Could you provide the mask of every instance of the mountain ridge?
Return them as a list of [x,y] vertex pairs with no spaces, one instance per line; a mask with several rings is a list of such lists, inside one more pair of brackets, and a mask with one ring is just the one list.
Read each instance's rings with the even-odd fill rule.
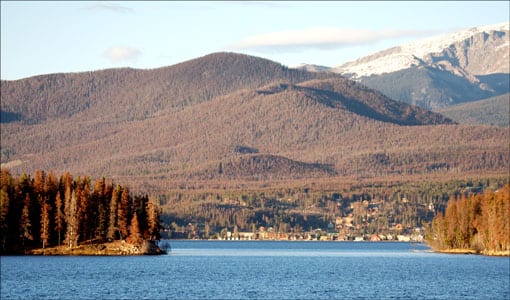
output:
[[[11,81],[2,81],[1,89],[2,97],[1,111],[4,116],[16,114],[20,120],[30,123],[35,123],[54,117],[66,117],[88,110],[96,114],[110,113],[113,118],[124,120],[144,119],[164,110],[179,110],[186,106],[206,101],[222,94],[245,88],[255,88],[277,80],[296,82],[316,78],[341,77],[337,74],[313,73],[291,69],[266,59],[240,54],[219,52],[165,67],[149,70],[143,70],[126,68],[101,70],[92,72],[49,74]],[[143,100],[142,107],[138,106],[128,107],[124,101],[126,93]],[[118,107],[116,109],[102,104],[102,99],[112,98]],[[16,101],[21,97],[25,97],[24,101]],[[20,95],[22,91],[29,94],[31,99],[26,94]],[[126,116],[119,116],[122,112]]]

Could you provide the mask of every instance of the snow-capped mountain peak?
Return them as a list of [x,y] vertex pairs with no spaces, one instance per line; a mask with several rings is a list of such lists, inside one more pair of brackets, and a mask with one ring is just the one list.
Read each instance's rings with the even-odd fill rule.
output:
[[332,71],[352,76],[354,78],[393,72],[423,64],[427,60],[431,60],[431,55],[441,53],[455,45],[463,42],[483,33],[489,34],[496,32],[506,35],[506,38],[502,38],[501,34],[498,35],[499,39],[496,46],[494,47],[495,51],[501,51],[503,56],[506,53],[508,61],[508,51],[509,43],[508,34],[510,25],[509,21],[497,24],[466,29],[443,35],[424,39],[412,42],[382,51],[376,53],[344,64],[338,67],[332,69]]

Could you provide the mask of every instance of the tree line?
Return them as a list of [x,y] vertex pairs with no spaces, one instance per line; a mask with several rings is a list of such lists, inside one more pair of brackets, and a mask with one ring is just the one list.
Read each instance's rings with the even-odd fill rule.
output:
[[438,213],[432,222],[428,237],[429,242],[433,248],[440,250],[457,249],[470,249],[480,253],[501,252],[510,251],[510,184],[506,184],[503,188],[493,192],[489,191],[483,194],[476,194],[452,196],[448,203],[444,213]]
[[33,178],[25,173],[18,177],[11,175],[9,170],[1,170],[0,187],[0,248],[2,254],[13,253],[22,253],[30,249],[64,245],[73,248],[84,242],[96,243],[117,240],[123,240],[134,245],[139,245],[145,240],[159,240],[160,223],[159,218],[160,213],[159,204],[155,199],[146,195],[132,195],[127,187],[123,187],[103,177],[93,182],[88,176],[74,178],[68,171],[58,178],[53,172],[36,171]]

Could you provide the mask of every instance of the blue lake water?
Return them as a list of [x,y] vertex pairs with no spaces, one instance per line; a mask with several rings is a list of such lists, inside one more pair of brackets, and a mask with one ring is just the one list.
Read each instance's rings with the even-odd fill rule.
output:
[[425,245],[405,243],[242,241],[169,241],[172,248],[168,255],[129,257],[71,257],[9,256],[1,257],[1,299],[368,299],[510,299],[510,259],[506,257],[488,257],[472,255],[449,255],[432,253]]

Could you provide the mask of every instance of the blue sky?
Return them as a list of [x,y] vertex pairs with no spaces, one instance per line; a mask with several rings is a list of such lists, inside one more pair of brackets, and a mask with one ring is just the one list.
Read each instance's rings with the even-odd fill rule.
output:
[[76,2],[55,2],[1,1],[1,79],[13,80],[42,74],[66,72],[77,72],[119,67],[154,68],[171,65],[215,52],[224,51],[244,53],[270,59],[288,66],[306,63],[330,66],[335,66],[368,54],[417,39],[477,26],[494,24],[509,21],[509,1],[488,2],[484,1],[453,2],[436,1],[390,2],[302,1],[296,2],[280,1],[211,1],[197,2],[159,1],[151,2],[123,1],[99,2],[90,1]]

